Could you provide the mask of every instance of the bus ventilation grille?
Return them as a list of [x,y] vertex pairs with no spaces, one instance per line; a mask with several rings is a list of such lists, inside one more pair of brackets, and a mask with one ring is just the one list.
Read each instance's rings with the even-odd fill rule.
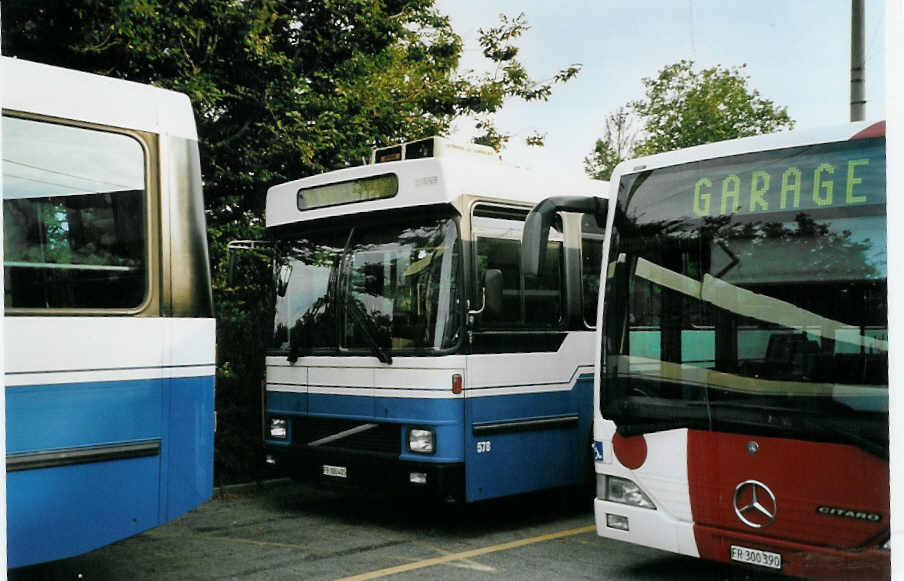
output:
[[[399,424],[378,423],[372,428],[354,431],[358,428],[368,425],[374,425],[359,421],[353,421],[325,418],[296,418],[293,425],[294,441],[300,443],[309,444],[317,442],[316,447],[322,449],[337,449],[397,454],[401,453],[401,432]],[[340,436],[343,432],[351,432],[347,435]]]

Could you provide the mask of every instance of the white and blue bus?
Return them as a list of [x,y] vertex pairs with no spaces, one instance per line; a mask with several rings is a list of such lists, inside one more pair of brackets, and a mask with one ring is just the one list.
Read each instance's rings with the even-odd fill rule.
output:
[[520,271],[520,239],[527,212],[552,192],[592,200],[605,194],[605,183],[581,177],[545,176],[503,164],[491,149],[432,138],[375,151],[370,165],[339,170],[274,186],[267,195],[266,224],[275,249],[276,302],[272,346],[266,358],[265,443],[269,462],[281,463],[293,475],[406,492],[421,491],[437,498],[469,502],[537,490],[583,484],[591,475],[593,337],[603,232],[594,219],[565,211],[553,221],[545,258],[548,277],[526,282]]
[[214,415],[214,325],[196,128],[189,101],[184,95],[148,86],[9,58],[2,58],[2,147],[5,316],[4,320],[7,471],[8,564],[12,568],[78,555],[156,526],[185,513],[210,497],[212,490]]

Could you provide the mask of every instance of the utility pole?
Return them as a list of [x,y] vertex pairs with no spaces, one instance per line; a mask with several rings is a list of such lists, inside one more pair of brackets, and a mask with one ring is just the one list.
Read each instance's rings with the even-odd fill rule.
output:
[[859,121],[865,119],[865,64],[864,60],[865,46],[864,23],[864,0],[851,0],[851,58],[850,81],[850,121]]

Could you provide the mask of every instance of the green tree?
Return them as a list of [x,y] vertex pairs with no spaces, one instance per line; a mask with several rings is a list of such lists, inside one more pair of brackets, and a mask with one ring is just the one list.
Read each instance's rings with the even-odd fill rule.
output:
[[217,477],[220,482],[247,476],[250,447],[259,441],[260,382],[263,375],[263,348],[272,317],[269,300],[272,280],[264,258],[240,268],[234,284],[227,283],[227,242],[239,238],[260,238],[263,234],[263,204],[268,186],[281,182],[361,163],[372,147],[448,132],[453,120],[463,115],[479,115],[487,142],[501,148],[509,137],[494,127],[493,116],[509,99],[546,100],[556,84],[570,79],[580,70],[576,64],[556,73],[547,81],[532,80],[518,58],[516,41],[528,28],[523,16],[502,18],[498,26],[481,30],[481,47],[496,71],[486,75],[457,71],[463,42],[430,0],[132,0],[4,0],[2,32],[3,54],[165,87],[188,94],[194,106],[198,128],[218,325],[218,392]]
[[606,118],[603,138],[597,140],[593,152],[584,159],[584,165],[586,173],[595,179],[606,180],[610,179],[613,170],[620,162],[631,157],[636,134],[632,112],[627,106],[623,106]]
[[[631,102],[606,119],[603,139],[598,140],[593,152],[585,159],[585,169],[591,175],[607,178],[615,164],[623,159],[669,151],[706,143],[791,129],[794,123],[786,109],[761,96],[757,90],[750,88],[744,70],[746,66],[728,68],[716,66],[696,72],[693,61],[681,60],[662,69],[656,77],[642,79],[646,97]],[[629,130],[623,130],[626,123],[629,129],[631,114],[639,120],[641,127],[636,135]]]

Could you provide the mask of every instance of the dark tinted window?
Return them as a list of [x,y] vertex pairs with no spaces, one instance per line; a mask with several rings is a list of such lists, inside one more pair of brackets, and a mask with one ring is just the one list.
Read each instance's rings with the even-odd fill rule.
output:
[[526,212],[486,206],[480,206],[474,210],[472,225],[476,243],[475,253],[477,272],[476,280],[480,281],[484,270],[497,269],[503,273],[503,314],[495,320],[485,315],[481,321],[487,326],[517,326],[546,327],[558,325],[562,317],[562,236],[560,228],[551,229],[544,264],[544,275],[538,279],[526,281],[521,273],[520,260],[521,237]]

